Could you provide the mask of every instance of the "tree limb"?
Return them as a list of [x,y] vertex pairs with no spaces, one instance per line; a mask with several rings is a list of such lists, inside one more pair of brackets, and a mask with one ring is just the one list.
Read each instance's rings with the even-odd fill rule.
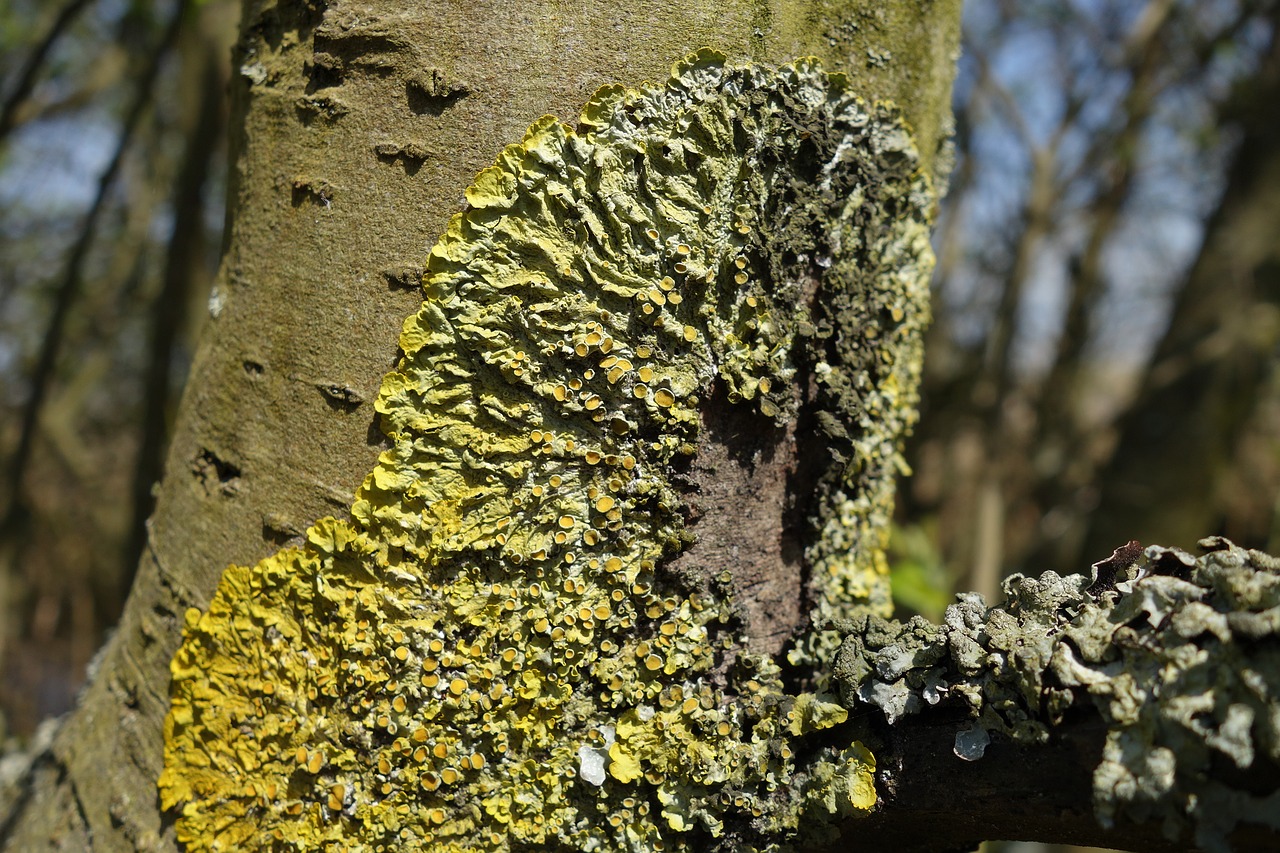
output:
[[1014,575],[1005,584],[1006,603],[988,610],[976,596],[962,595],[939,627],[918,618],[904,624],[867,616],[850,627],[835,667],[843,699],[855,716],[877,707],[885,748],[878,752],[878,785],[885,797],[872,825],[921,840],[902,849],[935,850],[926,827],[943,816],[970,815],[975,840],[996,837],[1029,838],[1151,850],[1273,850],[1280,811],[1280,560],[1212,537],[1201,542],[1207,553],[1198,559],[1178,550],[1151,546],[1140,561],[1136,542],[1093,566],[1092,577],[1046,573],[1037,579]]

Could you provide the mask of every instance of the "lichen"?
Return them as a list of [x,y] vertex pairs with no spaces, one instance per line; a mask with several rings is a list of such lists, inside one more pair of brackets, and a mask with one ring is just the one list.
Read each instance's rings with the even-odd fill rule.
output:
[[1215,853],[1231,850],[1227,837],[1240,821],[1280,830],[1280,794],[1255,790],[1249,775],[1280,765],[1280,560],[1212,537],[1199,543],[1208,552],[1199,558],[1175,549],[1148,547],[1144,559],[1096,563],[1093,577],[1047,573],[1036,579],[1015,574],[1004,583],[1005,604],[988,609],[978,595],[965,595],[948,609],[942,627],[916,619],[904,625],[865,615],[851,624],[835,668],[844,703],[852,709],[875,704],[892,720],[943,701],[967,707],[972,722],[956,732],[956,755],[978,761],[993,736],[1021,742],[1044,742],[1072,708],[1095,708],[1108,726],[1101,759],[1093,775],[1095,815],[1105,827],[1120,821],[1159,822],[1170,840],[1192,836],[1197,847]]
[[[206,612],[191,611],[175,658],[161,794],[188,849],[675,850],[776,849],[805,825],[872,807],[874,758],[857,742],[842,748],[807,743],[806,734],[842,723],[847,712],[826,693],[788,694],[778,662],[750,653],[732,603],[732,577],[663,572],[664,565],[689,546],[682,472],[699,443],[699,407],[714,394],[754,410],[762,425],[797,417],[802,376],[824,440],[808,550],[815,620],[888,607],[882,546],[902,435],[912,419],[928,273],[931,196],[907,131],[890,106],[866,104],[810,59],[776,69],[734,65],[706,50],[677,64],[665,85],[601,90],[572,129],[547,116],[478,175],[428,261],[422,308],[403,325],[401,364],[385,378],[376,406],[391,445],[360,489],[348,520],[321,519],[302,545],[225,573]],[[793,660],[822,660],[836,647],[829,630],[798,644]]]

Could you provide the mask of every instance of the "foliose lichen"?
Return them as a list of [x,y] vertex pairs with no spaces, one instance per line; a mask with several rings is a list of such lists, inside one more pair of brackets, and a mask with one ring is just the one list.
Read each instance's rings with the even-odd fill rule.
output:
[[947,610],[944,626],[935,626],[918,619],[902,625],[867,615],[852,623],[837,660],[836,677],[846,706],[876,705],[892,720],[943,700],[967,706],[974,722],[956,733],[956,754],[977,761],[993,735],[1027,743],[1045,740],[1071,707],[1094,707],[1108,725],[1103,754],[1093,776],[1095,815],[1105,827],[1118,821],[1159,822],[1169,839],[1193,837],[1197,848],[1217,853],[1230,850],[1228,836],[1240,821],[1280,830],[1280,793],[1255,790],[1249,774],[1280,765],[1280,559],[1214,537],[1199,543],[1208,552],[1198,558],[1176,549],[1148,547],[1144,560],[1115,566],[1092,577],[1046,573],[1037,579],[1015,574],[1004,583],[1005,604],[988,609],[978,595],[964,595]]
[[[847,712],[829,694],[786,692],[778,662],[749,653],[729,593],[733,580],[662,571],[688,544],[682,471],[699,443],[699,405],[714,393],[755,410],[763,425],[797,416],[796,376],[805,375],[829,452],[813,513],[809,550],[816,619],[888,606],[881,547],[902,435],[911,422],[931,257],[926,233],[933,202],[905,127],[889,106],[866,104],[811,59],[776,69],[733,65],[708,50],[677,64],[665,85],[600,90],[573,129],[547,116],[475,178],[467,203],[429,255],[422,308],[403,325],[401,364],[385,378],[376,407],[392,444],[360,488],[349,519],[316,522],[302,547],[287,548],[253,566],[228,568],[206,612],[190,611],[176,658],[161,787],[163,807],[178,809],[177,836],[190,849],[668,850],[777,849],[805,825],[873,806],[873,757],[857,742],[842,748],[805,745],[804,735],[843,722]],[[798,645],[795,660],[820,660],[835,647],[829,631]]]

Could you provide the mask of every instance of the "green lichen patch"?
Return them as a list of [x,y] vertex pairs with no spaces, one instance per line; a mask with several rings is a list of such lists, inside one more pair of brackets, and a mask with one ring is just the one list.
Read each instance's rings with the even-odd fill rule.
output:
[[[930,195],[906,130],[888,107],[865,104],[811,60],[775,69],[731,65],[707,50],[678,64],[664,86],[603,89],[585,108],[576,129],[545,117],[478,176],[428,261],[422,309],[404,323],[401,364],[385,378],[376,406],[391,445],[360,489],[348,520],[320,520],[300,548],[285,549],[251,568],[228,568],[206,613],[190,612],[174,672],[161,790],[164,807],[178,809],[177,836],[191,849],[670,850],[775,849],[801,826],[871,808],[873,757],[858,743],[843,749],[805,745],[805,734],[842,723],[847,713],[830,695],[787,695],[777,663],[750,653],[731,603],[732,578],[662,570],[686,545],[684,471],[699,442],[699,407],[713,392],[754,410],[762,425],[798,416],[797,377],[804,376],[825,442],[808,554],[817,619],[888,604],[881,546],[902,434],[911,421],[927,284]],[[797,647],[797,659],[818,659],[834,648],[829,632]]]
[[1159,822],[1170,839],[1193,835],[1198,849],[1229,851],[1228,836],[1240,821],[1280,830],[1280,793],[1256,785],[1280,767],[1280,560],[1214,537],[1200,542],[1207,553],[1199,559],[1175,549],[1147,548],[1144,561],[1108,565],[1092,579],[1079,575],[1012,576],[1005,584],[1006,603],[988,609],[977,595],[966,595],[948,609],[944,626],[934,626],[917,619],[904,625],[866,616],[852,625],[837,660],[836,674],[846,706],[877,705],[892,719],[942,701],[959,701],[976,721],[956,734],[956,754],[977,761],[993,735],[1024,742],[1045,740],[1071,707],[1095,707],[1109,726],[1102,757],[1093,777],[1095,814],[1106,827],[1118,821]]

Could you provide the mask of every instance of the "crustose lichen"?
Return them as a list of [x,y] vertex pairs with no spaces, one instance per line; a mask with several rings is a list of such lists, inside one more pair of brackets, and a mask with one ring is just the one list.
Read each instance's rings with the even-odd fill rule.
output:
[[[687,542],[679,471],[698,446],[700,404],[715,392],[775,423],[796,416],[795,374],[811,375],[830,459],[809,524],[815,615],[826,620],[859,603],[882,609],[887,599],[879,548],[901,436],[911,418],[928,273],[931,197],[904,125],[887,107],[864,103],[810,59],[777,69],[733,65],[707,50],[678,64],[664,86],[604,89],[585,107],[576,130],[545,117],[476,177],[460,213],[431,252],[421,310],[404,324],[401,364],[385,378],[376,407],[392,444],[360,489],[349,519],[317,521],[302,547],[284,549],[256,566],[228,568],[206,612],[191,611],[176,658],[161,791],[187,849],[661,850],[772,847],[792,836],[802,818],[867,810],[874,802],[871,755],[858,744],[797,754],[799,736],[843,721],[846,712],[827,695],[786,693],[777,662],[747,653],[724,580],[675,579],[662,568]],[[816,634],[793,649],[792,660],[817,661],[832,651],[831,635]]]

